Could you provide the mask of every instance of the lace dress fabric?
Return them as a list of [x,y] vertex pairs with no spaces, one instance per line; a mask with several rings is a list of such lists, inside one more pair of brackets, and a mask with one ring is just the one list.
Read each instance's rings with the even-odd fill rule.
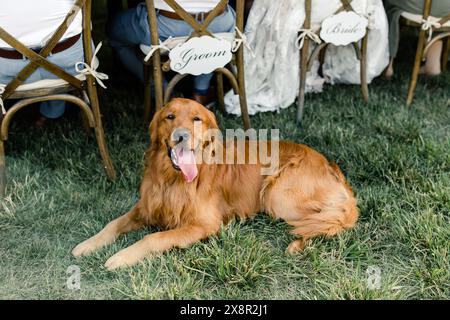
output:
[[[305,17],[304,0],[284,0],[280,1],[266,0],[259,0],[254,2],[246,27],[246,33],[247,39],[255,54],[253,58],[245,49],[245,62],[246,88],[249,112],[252,116],[259,112],[276,111],[291,106],[295,101],[299,88],[299,67],[300,53],[296,44],[299,30],[303,25]],[[389,62],[388,33],[388,24],[383,5],[381,0],[354,0],[350,3],[356,12],[369,18],[370,31],[368,43],[367,68],[367,78],[369,82],[383,71]],[[339,83],[352,84],[360,84],[359,72],[360,68],[359,61],[355,54],[353,46],[338,47],[329,44],[322,69],[324,78],[318,75],[319,62],[316,61],[307,76],[306,92],[321,92],[324,83],[335,84]],[[321,22],[341,7],[342,3],[338,0],[313,0],[312,5],[312,28],[316,31],[320,26]],[[225,97],[226,108],[229,113],[240,115],[239,97],[231,91]],[[311,51],[316,44],[310,40]]]

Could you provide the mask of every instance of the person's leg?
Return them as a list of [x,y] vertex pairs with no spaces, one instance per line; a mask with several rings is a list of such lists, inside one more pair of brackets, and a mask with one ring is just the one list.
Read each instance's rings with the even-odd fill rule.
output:
[[383,0],[383,3],[386,13],[388,19],[389,31],[388,35],[389,39],[389,46],[390,62],[384,72],[384,76],[389,79],[394,75],[394,59],[396,58],[399,46],[400,38],[400,17],[402,12],[408,10],[398,7],[402,5],[406,5],[406,1],[401,1],[401,2],[394,0]]
[[58,101],[54,100],[56,101],[50,101],[42,102],[40,105],[40,112],[45,118],[52,119],[56,119],[60,117],[64,114],[65,110],[65,102],[63,101]]
[[[441,58],[443,46],[443,41],[438,41],[432,45],[429,49],[427,53],[426,62],[420,69],[420,74],[425,74],[431,76],[435,76],[441,74]],[[392,57],[388,66],[385,71],[385,77],[390,78],[394,75],[393,64],[394,60]]]
[[[10,81],[14,79],[17,74],[30,62],[26,59],[8,59],[0,57],[0,84],[7,85]],[[39,72],[35,71],[30,77],[26,79],[25,83],[29,83],[34,82],[40,80],[40,76]]]
[[[52,63],[59,66],[67,72],[73,75],[77,74],[75,67],[75,63],[84,61],[83,43],[81,37],[73,46],[68,49],[56,54],[50,55],[47,59]],[[65,101],[48,101],[40,103],[40,112],[43,117],[50,119],[56,119],[60,117],[64,114],[66,105]],[[52,73],[40,67],[37,71],[40,75],[40,79],[58,79],[58,77]],[[37,121],[36,125],[39,126],[44,123],[44,119],[42,118]]]
[[[135,8],[127,10],[117,15],[114,20],[108,28],[108,35],[111,45],[117,53],[120,59],[127,69],[143,81],[143,71],[142,62],[137,56],[135,51],[137,45],[142,44],[150,45],[150,33],[145,4],[140,4]],[[157,15],[158,33],[161,41],[164,41],[170,37],[177,37],[188,36],[193,32],[193,28],[187,23],[181,20],[171,19],[161,15]],[[234,30],[236,16],[235,11],[229,6],[224,13],[214,19],[208,28],[211,33],[227,32],[233,32]],[[214,74],[209,74],[196,77],[194,84],[195,91],[203,95],[208,91],[210,80]]]
[[145,44],[150,45],[150,35],[145,4],[140,4],[135,8],[129,9],[118,14],[108,28],[107,32],[110,43],[127,70],[143,81],[143,66],[141,61],[136,54],[136,46],[140,44]]
[[[157,16],[158,22],[158,31],[161,41],[163,41],[170,37],[180,37],[190,35],[193,31],[192,27],[184,21],[171,19],[160,15]],[[229,5],[225,12],[215,18],[211,23],[208,28],[211,33],[234,32],[236,17],[235,12]],[[206,95],[213,74],[208,74],[195,77],[194,84],[194,93],[198,95]],[[146,20],[144,24],[147,24]]]
[[[58,65],[70,74],[76,74],[75,66],[76,62],[84,61],[82,39],[80,38],[77,43],[65,51],[49,56],[47,59],[54,64]],[[8,59],[0,58],[0,83],[7,84],[29,63],[29,59],[22,59],[18,60],[14,59]],[[41,103],[40,109],[41,113],[44,117],[54,119],[60,117],[64,113],[65,105],[64,101],[49,101]],[[24,81],[25,84],[34,82],[45,79],[57,79],[58,77],[43,68],[38,68],[33,74]],[[38,126],[44,122],[42,118],[37,121]]]
[[384,75],[385,77],[389,79],[393,77],[394,73],[393,65],[394,61],[393,57],[392,59],[391,57],[388,65],[385,70]]
[[[30,62],[26,59],[10,59],[0,58],[0,84],[7,85],[10,81],[14,79],[17,74]],[[39,70],[36,70],[26,79],[24,83],[30,83],[35,82],[41,80],[41,78]]]
[[443,45],[443,41],[439,41],[435,42],[429,49],[427,53],[427,57],[426,62],[424,66],[424,73],[430,76],[439,75],[441,72],[441,58]]
[[24,61],[22,60],[9,59],[1,58],[0,56],[0,84],[5,85],[7,85],[17,74],[25,65]]

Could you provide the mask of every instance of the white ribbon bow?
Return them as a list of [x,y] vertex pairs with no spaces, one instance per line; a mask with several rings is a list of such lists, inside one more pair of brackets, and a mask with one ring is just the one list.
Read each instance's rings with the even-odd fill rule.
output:
[[232,52],[235,53],[239,49],[242,44],[247,48],[252,58],[255,58],[256,57],[255,53],[249,43],[248,44],[247,36],[240,31],[238,27],[235,27],[236,33],[238,34],[239,38],[235,38],[232,45]]
[[317,44],[320,44],[322,41],[318,35],[311,29],[303,29],[303,28],[299,30],[299,35],[297,38],[296,42],[298,49],[302,49],[304,44],[305,38],[307,37],[309,38]]
[[102,45],[101,41],[95,49],[93,56],[91,60],[90,65],[85,62],[80,62],[76,63],[75,68],[78,73],[86,75],[92,75],[95,79],[98,84],[105,89],[106,89],[106,87],[102,81],[103,80],[108,80],[109,78],[107,74],[96,71],[98,67],[98,63],[97,65],[93,64],[95,63],[96,56],[100,49]]
[[433,28],[437,28],[438,29],[442,27],[442,25],[438,22],[434,22],[430,20],[430,17],[428,17],[427,20],[423,20],[422,18],[422,25],[421,29],[425,31],[428,31],[428,42],[431,41],[433,33]]
[[145,62],[148,62],[149,60],[157,50],[163,50],[170,51],[170,48],[167,47],[167,45],[172,38],[173,37],[170,37],[167,39],[163,42],[161,42],[161,40],[159,45],[151,45],[151,48],[149,52],[144,59]]
[[6,115],[6,110],[4,106],[3,100],[2,99],[2,95],[5,91],[5,88],[6,86],[2,84],[0,84],[0,104],[3,116],[5,113]]

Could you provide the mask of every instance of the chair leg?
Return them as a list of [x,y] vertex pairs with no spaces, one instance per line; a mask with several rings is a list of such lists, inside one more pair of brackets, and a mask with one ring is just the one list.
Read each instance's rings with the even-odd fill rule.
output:
[[84,130],[87,135],[88,133],[88,135],[92,133],[91,128],[90,128],[88,119],[82,111],[79,111],[79,112],[81,119],[83,130]]
[[173,93],[178,83],[186,77],[189,75],[187,74],[181,74],[177,73],[171,80],[167,85],[166,89],[162,92],[164,92],[164,96],[163,103],[165,106],[171,100],[172,96]]
[[239,95],[241,111],[242,116],[243,120],[244,129],[247,130],[251,128],[250,118],[249,118],[247,102],[246,94],[245,81],[244,58],[244,50],[242,45],[238,51],[236,57],[237,71],[238,75]]
[[5,195],[6,183],[6,169],[5,156],[4,145],[4,141],[0,139],[0,196],[2,199]]
[[367,81],[367,55],[368,35],[368,30],[365,36],[362,40],[361,42],[360,73],[361,90],[364,101],[368,102],[369,100],[369,93]]
[[88,79],[88,83],[87,87],[89,98],[93,111],[95,122],[95,130],[96,138],[99,149],[102,159],[105,171],[110,181],[114,181],[116,176],[115,170],[109,155],[105,140],[104,135],[99,104],[97,92],[96,88],[93,83],[91,79]]
[[151,94],[151,66],[144,64],[143,69],[144,67],[144,121],[146,125],[148,125],[152,117],[153,109],[152,111]]
[[421,30],[419,34],[418,44],[417,46],[415,60],[409,87],[408,91],[407,102],[407,106],[411,106],[413,99],[415,90],[417,85],[417,81],[420,69],[420,65],[422,60],[423,51],[425,42],[425,31]]
[[160,110],[164,105],[164,94],[163,77],[163,73],[161,65],[160,58],[155,57],[158,55],[154,55],[153,64],[153,76],[155,95],[155,103],[156,111]]
[[300,126],[302,121],[304,109],[305,100],[306,80],[308,64],[309,43],[309,39],[305,38],[302,49],[300,51],[300,85],[298,99],[298,104],[296,120],[297,126]]
[[222,73],[218,72],[216,72],[217,88],[217,93],[218,103],[219,109],[222,114],[225,114],[224,92],[224,88],[223,77]]
[[449,56],[450,46],[450,37],[446,37],[448,38],[444,39],[444,44],[443,48],[441,66],[442,66],[442,70],[445,71],[447,68]]
[[[89,120],[85,114],[82,110],[79,111],[80,115],[82,124],[84,130],[88,135],[92,134],[92,129],[90,125]],[[87,95],[85,91],[80,91],[82,92],[79,92],[80,97],[82,98],[87,105],[90,105],[89,97]]]

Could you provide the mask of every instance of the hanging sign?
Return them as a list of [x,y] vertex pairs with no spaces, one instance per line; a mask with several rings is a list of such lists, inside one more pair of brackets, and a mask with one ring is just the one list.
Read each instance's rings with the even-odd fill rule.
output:
[[194,37],[184,43],[177,46],[171,50],[169,56],[171,60],[170,65],[171,69],[176,72],[182,74],[187,74],[198,75],[211,73],[218,68],[225,67],[232,59],[232,46],[229,41],[208,36],[203,36],[199,37]]
[[320,37],[326,42],[338,46],[344,46],[360,40],[365,36],[368,25],[368,19],[352,11],[342,12],[327,18],[322,22]]

